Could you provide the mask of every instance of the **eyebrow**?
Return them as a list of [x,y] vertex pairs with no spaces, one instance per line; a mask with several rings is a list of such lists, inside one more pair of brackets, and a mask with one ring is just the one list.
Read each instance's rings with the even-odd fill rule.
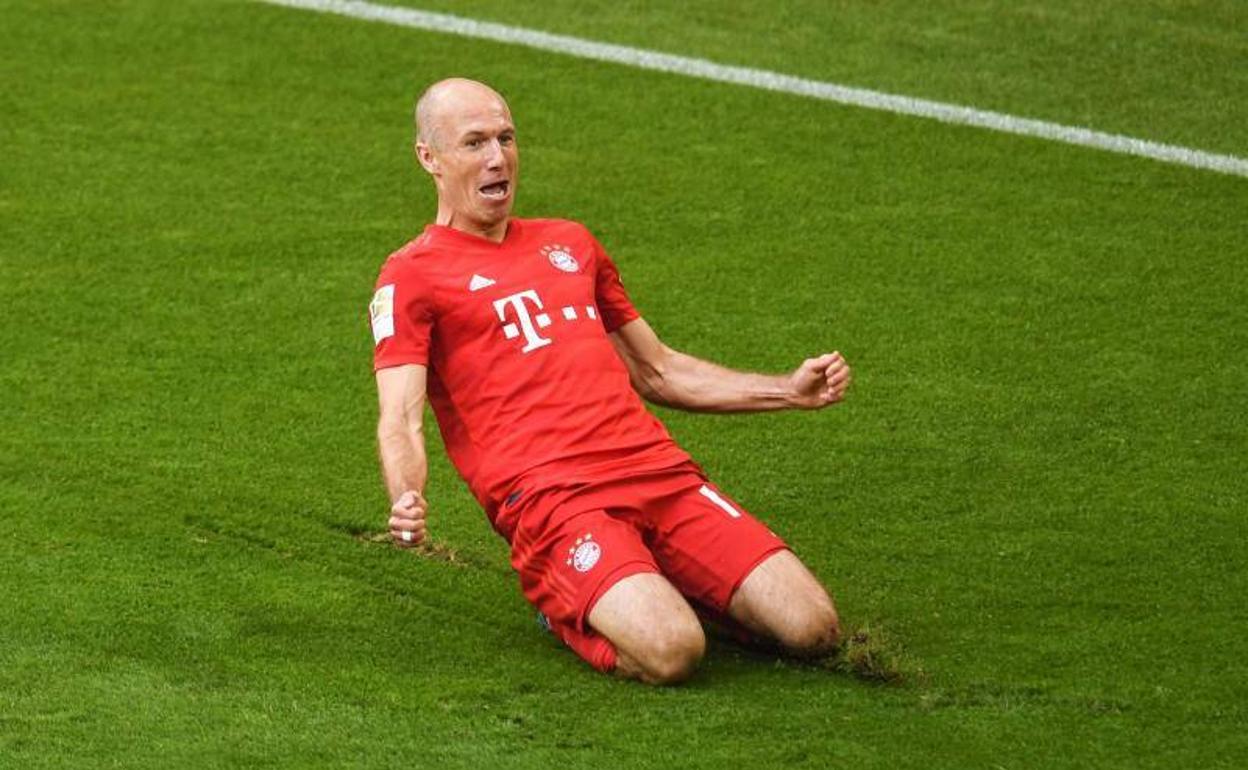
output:
[[[467,132],[460,136],[460,141],[466,141],[475,138],[480,138],[488,136],[492,133],[488,131],[474,129]],[[500,136],[510,134],[514,134],[515,130],[514,126],[507,126],[496,133]]]

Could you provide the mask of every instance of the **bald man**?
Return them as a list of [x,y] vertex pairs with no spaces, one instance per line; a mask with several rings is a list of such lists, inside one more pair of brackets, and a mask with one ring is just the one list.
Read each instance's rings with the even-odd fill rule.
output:
[[838,352],[808,358],[789,374],[763,375],[733,371],[668,348],[633,307],[609,255],[584,226],[566,220],[512,218],[519,164],[515,125],[505,99],[483,83],[457,78],[434,83],[418,100],[416,156],[438,191],[437,220],[384,262],[370,308],[380,409],[378,436],[384,479],[392,504],[388,529],[399,547],[415,547],[427,537],[426,456],[423,436],[424,404],[430,401],[450,459],[506,542],[523,591],[553,633],[596,669],[658,685],[688,679],[705,652],[700,615],[804,657],[828,654],[838,645],[838,618],[830,596],[786,544],[714,483],[645,408],[642,400],[691,411],[728,412],[823,408],[841,401],[850,382],[850,369]]

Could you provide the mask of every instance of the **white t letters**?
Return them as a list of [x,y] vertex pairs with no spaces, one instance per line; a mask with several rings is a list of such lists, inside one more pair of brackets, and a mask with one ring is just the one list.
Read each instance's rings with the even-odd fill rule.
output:
[[[520,352],[527,353],[550,344],[552,340],[540,336],[537,329],[543,329],[551,325],[551,318],[543,310],[543,305],[536,291],[530,289],[494,301],[493,306],[500,320],[504,323],[503,328],[504,336],[508,339],[514,339],[523,333],[526,343]],[[531,302],[539,312],[535,315],[530,316],[526,300]],[[518,323],[509,321],[507,317],[508,307],[512,310]]]

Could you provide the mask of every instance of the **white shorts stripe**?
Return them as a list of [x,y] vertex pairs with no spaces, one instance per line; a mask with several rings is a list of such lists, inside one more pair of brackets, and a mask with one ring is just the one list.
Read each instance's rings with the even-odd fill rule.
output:
[[705,497],[734,518],[740,518],[742,514],[707,485],[702,485],[699,491]]

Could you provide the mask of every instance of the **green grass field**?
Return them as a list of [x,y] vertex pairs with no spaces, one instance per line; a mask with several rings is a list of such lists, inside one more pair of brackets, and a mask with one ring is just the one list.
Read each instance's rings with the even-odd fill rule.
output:
[[[1242,767],[1248,763],[1248,479],[1248,179],[487,43],[243,2],[0,0],[0,226],[0,768],[341,767],[854,767]],[[781,533],[834,592],[846,624],[882,627],[905,649],[910,680],[892,687],[715,643],[694,681],[662,691],[599,676],[538,629],[497,539],[431,436],[431,553],[407,554],[375,540],[387,514],[374,451],[375,393],[366,307],[380,262],[433,215],[433,190],[410,158],[410,104],[424,84],[451,73],[487,79],[509,97],[519,126],[522,168],[517,215],[580,218],[614,253],[637,305],[670,345],[741,368],[779,372],[821,349],[842,349],[856,369],[850,401],[824,413],[725,417],[662,412],[664,421],[718,482]],[[1248,156],[1248,7],[1238,2],[985,3],[849,3],[431,2],[412,5],[1081,125]]]

